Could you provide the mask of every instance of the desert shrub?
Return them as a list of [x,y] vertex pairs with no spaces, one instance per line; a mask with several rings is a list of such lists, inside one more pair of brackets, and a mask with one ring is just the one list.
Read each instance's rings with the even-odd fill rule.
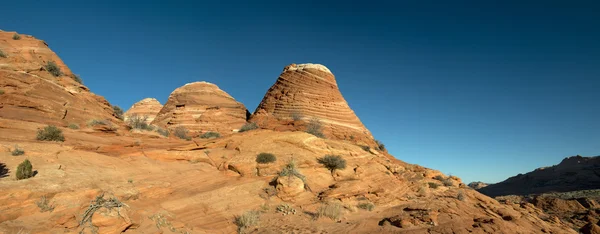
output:
[[0,51],[0,57],[5,58],[7,58],[7,56],[1,49]]
[[443,185],[448,187],[449,186],[453,186],[453,183],[451,179],[449,178],[445,178],[447,179],[442,180]]
[[17,168],[16,175],[17,180],[20,180],[30,178],[33,176],[32,164],[31,163],[28,159],[26,159],[21,163],[19,164]]
[[305,176],[300,173],[297,168],[297,166],[294,160],[292,160],[280,171],[279,176],[294,176],[302,180],[303,181],[305,181]]
[[14,35],[13,33],[12,39],[15,40],[20,40],[21,38],[21,36],[19,34],[15,33]]
[[246,123],[248,124],[244,124],[238,132],[243,132],[253,130],[258,128],[258,125],[255,123]]
[[296,214],[296,209],[290,206],[289,204],[284,203],[279,205],[276,208],[276,212],[279,213],[283,213],[283,215]]
[[291,113],[291,117],[294,121],[298,121],[302,119],[303,118],[302,114],[301,114],[298,112],[295,111]]
[[361,203],[357,206],[358,208],[366,210],[371,211],[375,208],[375,205],[373,203],[367,202],[369,203]]
[[323,157],[318,159],[318,162],[323,165],[327,168],[332,172],[337,169],[345,169],[346,167],[346,162],[341,156],[335,155],[327,155]]
[[138,115],[134,114],[135,115],[130,116],[127,121],[127,125],[133,129],[137,129],[144,130],[152,131],[153,129],[153,127],[147,124],[147,122],[148,116],[144,116],[142,117]]
[[433,182],[429,182],[428,184],[430,189],[431,188],[435,189],[439,187],[439,184]]
[[343,208],[341,204],[337,203],[328,203],[330,204],[322,205],[317,211],[317,216],[320,217],[327,217],[333,220],[338,220],[341,218],[342,214],[342,210]]
[[169,135],[169,131],[165,129],[159,128],[158,127],[156,131],[158,131],[156,132],[163,136],[168,137]]
[[246,228],[258,225],[260,220],[260,212],[256,211],[248,211],[243,214],[235,217],[235,222],[238,227],[240,232]]
[[181,126],[179,126],[174,129],[174,136],[179,137],[177,138],[188,140],[192,140],[190,139],[192,138],[187,135],[188,131],[185,127]]
[[63,74],[59,67],[58,66],[54,61],[48,61],[46,65],[44,66],[46,70],[54,76],[57,77],[62,75]]
[[457,199],[461,201],[464,201],[466,197],[465,196],[463,192],[461,191],[460,191],[457,196]]
[[73,74],[72,73],[71,77],[73,80],[80,84],[83,84],[83,81],[79,75]]
[[441,181],[445,179],[444,176],[440,175],[438,175],[433,178],[440,181]]
[[37,135],[37,140],[44,141],[63,141],[65,140],[61,130],[57,127],[52,125],[48,125],[50,126],[47,126],[43,129],[38,130]]
[[120,107],[115,105],[116,106],[112,106],[114,113],[115,116],[119,119],[123,120],[124,118],[123,113],[124,115],[124,112]]
[[14,156],[19,156],[24,154],[25,152],[21,149],[17,146],[19,145],[15,145],[15,148],[12,152],[11,150],[11,155]]
[[87,125],[91,127],[91,126],[102,125],[110,125],[109,121],[105,120],[92,119],[87,122]]
[[0,89],[0,95],[4,94],[5,92],[5,91]]
[[80,128],[79,125],[75,124],[76,123],[72,123],[68,125],[68,128],[73,129],[79,129]]
[[200,138],[206,139],[215,138],[219,138],[221,136],[218,132],[214,132],[208,131],[210,132],[206,132],[201,135]]
[[319,119],[315,118],[312,118],[308,124],[307,127],[306,132],[311,134],[320,138],[325,138],[325,136],[322,131],[322,124]]
[[364,151],[369,152],[370,152],[370,147],[365,145],[363,145],[360,146]]
[[379,140],[375,140],[375,141],[377,145],[377,149],[380,151],[385,151],[385,145],[381,142]]
[[50,203],[46,196],[42,196],[39,201],[36,202],[36,204],[40,209],[41,212],[51,212],[54,210],[55,206],[51,204]]
[[261,153],[256,156],[256,162],[260,164],[264,164],[271,163],[276,161],[276,157],[274,154],[268,153]]

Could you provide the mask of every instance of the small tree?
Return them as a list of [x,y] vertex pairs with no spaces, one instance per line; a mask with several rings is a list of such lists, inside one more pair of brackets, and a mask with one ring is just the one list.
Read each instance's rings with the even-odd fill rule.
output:
[[191,140],[191,139],[192,138],[187,135],[188,131],[185,127],[181,126],[179,126],[174,129],[174,135],[180,139]]
[[259,153],[256,158],[256,162],[260,164],[264,164],[271,163],[276,161],[276,157],[274,154],[268,153]]
[[258,128],[258,125],[255,123],[246,123],[248,124],[244,124],[238,132],[243,132],[253,130]]
[[46,65],[45,64],[45,69],[54,76],[57,77],[62,75],[63,74],[59,67],[58,66],[54,61],[48,61]]
[[112,106],[114,113],[117,118],[122,120],[124,119],[123,115],[124,111],[118,106],[114,105],[116,106]]
[[312,118],[308,124],[307,127],[306,132],[311,134],[320,138],[325,138],[325,136],[322,131],[322,124],[319,119],[315,118]]
[[16,174],[17,180],[20,180],[29,178],[33,176],[32,165],[28,159],[25,159],[22,163],[18,165]]
[[13,33],[12,39],[15,40],[20,40],[21,38],[21,36],[19,34],[15,33],[14,35]]
[[37,135],[37,140],[44,141],[61,141],[61,142],[65,140],[61,130],[55,126],[51,125],[50,125],[48,126],[47,126],[43,129],[38,130]]
[[345,169],[346,167],[346,162],[341,156],[335,155],[327,155],[323,157],[318,159],[319,163],[324,165],[327,168],[333,173],[335,169]]

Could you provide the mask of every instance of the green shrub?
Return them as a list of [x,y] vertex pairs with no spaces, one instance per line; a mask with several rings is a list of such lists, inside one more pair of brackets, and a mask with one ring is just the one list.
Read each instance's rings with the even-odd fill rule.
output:
[[377,140],[375,140],[375,141],[377,145],[378,150],[381,151],[385,151],[385,145],[381,142]]
[[156,132],[163,136],[168,137],[169,135],[169,131],[165,129],[159,128],[158,127],[156,131],[158,131]]
[[151,126],[147,124],[147,122],[148,116],[146,116],[142,117],[136,114],[130,116],[127,121],[127,125],[133,129],[137,129],[151,131],[155,129]]
[[72,123],[68,125],[68,128],[73,129],[79,129],[80,128],[79,125],[75,124],[76,123]]
[[1,49],[0,51],[0,57],[5,58],[7,58],[7,56]]
[[248,124],[244,124],[238,132],[243,132],[253,130],[258,128],[258,125],[255,123],[246,123]]
[[16,173],[17,180],[20,180],[30,178],[33,176],[32,166],[31,162],[27,159],[26,158],[23,162],[18,165]]
[[358,208],[370,211],[372,211],[375,207],[376,206],[372,203],[368,202],[366,203],[361,203],[357,206]]
[[63,141],[65,140],[61,130],[55,126],[51,125],[47,126],[43,129],[38,130],[37,135],[37,140],[44,141]]
[[260,164],[264,164],[271,163],[276,161],[276,157],[274,154],[268,153],[261,153],[256,156],[256,162]]
[[71,77],[73,80],[80,84],[83,84],[83,81],[79,75],[73,74],[72,73]]
[[435,189],[439,187],[439,184],[433,182],[429,182],[428,184],[430,189],[431,188]]
[[298,121],[302,119],[303,117],[301,113],[295,111],[291,113],[291,117],[294,121]]
[[341,156],[335,155],[327,155],[323,157],[318,159],[318,163],[322,164],[332,172],[337,169],[345,169],[346,167],[346,162]]
[[215,138],[219,138],[221,135],[217,132],[212,132],[208,131],[210,132],[206,132],[201,135],[200,138],[206,139]]
[[243,214],[235,217],[235,222],[239,229],[240,234],[245,228],[246,228],[258,225],[260,220],[260,212],[256,211],[248,211]]
[[322,131],[322,124],[319,119],[315,118],[312,118],[308,124],[307,127],[306,132],[311,134],[320,138],[325,138],[325,136]]
[[329,203],[331,204],[322,205],[317,211],[318,218],[319,217],[327,217],[331,219],[336,221],[340,219],[342,215],[342,210],[343,208],[341,204],[337,203]]
[[20,40],[21,38],[21,36],[19,34],[15,33],[14,35],[13,33],[12,39],[15,40]]
[[280,170],[279,176],[294,176],[304,181],[306,180],[305,176],[300,173],[297,168],[297,166],[294,160],[291,160],[282,170],[281,172]]
[[17,146],[19,145],[15,145],[15,148],[12,152],[11,150],[11,155],[14,156],[19,156],[24,154],[25,152],[21,149]]
[[181,126],[179,126],[174,129],[174,135],[180,139],[191,140],[191,139],[192,138],[187,135],[188,131],[185,127]]
[[45,69],[54,76],[57,77],[62,75],[63,74],[59,67],[58,66],[54,61],[48,61],[46,65],[45,64]]
[[115,116],[119,119],[123,120],[124,118],[123,114],[124,112],[120,107],[115,105],[116,106],[112,106],[114,113]]

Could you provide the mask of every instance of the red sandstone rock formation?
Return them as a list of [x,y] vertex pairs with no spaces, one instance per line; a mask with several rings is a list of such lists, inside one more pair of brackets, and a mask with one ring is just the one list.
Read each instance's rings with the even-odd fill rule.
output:
[[[73,73],[63,62],[48,46],[45,42],[28,35],[21,35],[19,40],[11,39],[16,32],[0,32],[0,85],[0,118],[21,120],[55,125],[64,127],[70,124],[84,125],[91,119],[107,120],[114,123],[122,122],[117,119],[111,106],[103,97],[91,93],[87,87],[77,82]],[[56,76],[50,73],[47,66],[49,62],[54,62],[60,71]]]
[[146,123],[149,124],[153,121],[163,106],[159,101],[153,98],[146,98],[132,105],[131,108],[124,113],[124,120],[127,122],[130,117],[136,115],[140,117],[146,118]]
[[322,65],[316,64],[293,64],[286,66],[274,85],[268,90],[263,99],[251,117],[251,122],[256,122],[262,128],[278,130],[306,130],[308,122],[313,119],[318,119],[322,124],[326,138],[348,140],[368,145],[375,145],[372,135],[355,114],[344,99],[338,87],[334,76],[329,69]]
[[208,132],[206,131],[218,132],[222,135],[230,134],[246,123],[247,111],[244,105],[238,102],[231,96],[213,84],[205,82],[190,83],[178,88],[171,93],[167,102],[163,107],[154,120],[152,124],[164,127],[171,128],[182,126],[193,132]]

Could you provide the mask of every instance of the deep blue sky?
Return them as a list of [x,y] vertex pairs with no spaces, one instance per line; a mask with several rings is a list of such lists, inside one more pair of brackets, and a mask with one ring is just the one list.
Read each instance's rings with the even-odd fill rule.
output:
[[146,97],[154,97],[164,103],[172,90],[188,82],[205,81],[214,83],[244,104],[252,112],[285,66],[291,63],[320,63],[329,67],[336,76],[341,91],[352,108],[370,130],[397,158],[459,176],[466,182],[475,181],[497,182],[516,174],[559,163],[563,157],[579,154],[588,156],[600,154],[600,8],[599,1],[544,1],[521,3],[526,1],[436,1],[404,1],[421,3],[402,3],[369,1],[365,4],[354,4],[350,1],[324,3],[320,1],[249,1],[204,4],[172,1],[105,1],[91,4],[84,1],[4,1],[0,18],[0,29],[33,35],[46,41],[92,91],[105,97],[112,103],[127,109],[135,102]]

